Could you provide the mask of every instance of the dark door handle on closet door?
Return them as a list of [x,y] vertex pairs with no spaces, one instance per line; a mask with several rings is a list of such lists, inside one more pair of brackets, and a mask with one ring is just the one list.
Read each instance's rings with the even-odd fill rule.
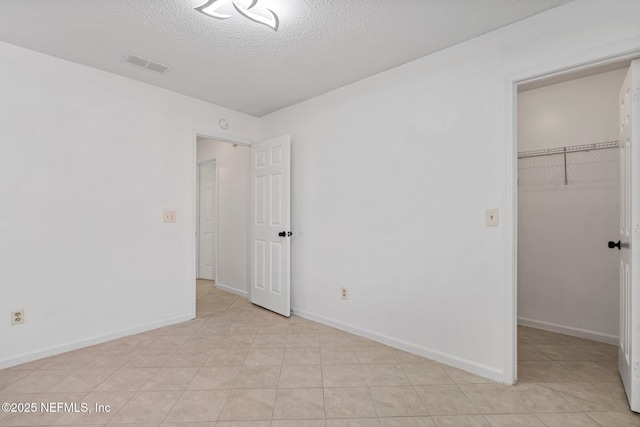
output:
[[620,240],[617,242],[609,241],[608,243],[608,247],[612,249],[616,247],[619,249],[617,250],[621,250],[621,242]]

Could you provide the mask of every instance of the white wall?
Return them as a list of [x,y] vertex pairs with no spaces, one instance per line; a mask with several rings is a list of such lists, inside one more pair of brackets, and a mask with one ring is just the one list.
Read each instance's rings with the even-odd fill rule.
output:
[[215,159],[218,172],[218,184],[217,265],[217,278],[216,287],[246,296],[248,289],[248,245],[249,221],[248,216],[249,190],[249,166],[250,152],[249,148],[241,145],[235,147],[231,144],[206,138],[198,138],[197,145],[197,160],[201,162]]
[[[120,336],[193,317],[195,305],[192,279],[196,266],[191,254],[195,244],[195,129],[219,129],[216,122],[224,116],[233,124],[227,133],[230,138],[255,139],[258,131],[258,119],[137,82],[0,42],[0,222],[0,320],[0,368],[116,336]],[[9,327],[10,310],[25,309],[25,324]],[[177,224],[162,224],[162,209],[177,209]]]
[[[610,240],[617,240],[619,217],[619,154],[616,149],[568,154],[568,185],[564,185],[563,156],[528,158],[519,160],[518,255],[518,315],[520,323],[532,326],[609,342],[617,343],[619,315],[619,254],[605,245]],[[518,97],[518,145],[530,150],[618,140],[618,94],[626,73],[626,68],[520,93]]]
[[[534,68],[570,65],[584,59],[589,53],[640,45],[640,28],[637,24],[640,2],[619,0],[614,8],[609,1],[580,0],[264,117],[260,120],[262,139],[285,133],[292,135],[292,303],[298,313],[494,378],[512,381],[506,371],[507,289],[512,286],[505,271],[508,233],[504,227],[484,228],[484,208],[504,208],[510,195],[506,172],[512,161],[505,152],[509,144],[505,107],[508,76],[524,73]],[[349,286],[350,300],[342,301],[339,295],[339,286]]]
[[618,93],[628,70],[625,68],[594,75],[519,93],[518,98],[518,150],[523,151],[614,141],[618,139]]
[[519,163],[518,252],[518,323],[606,342],[617,343],[619,315],[618,251],[606,248],[608,240],[618,240],[619,202],[619,159],[617,150],[605,150],[568,155],[569,184],[565,187],[561,156],[521,159]]

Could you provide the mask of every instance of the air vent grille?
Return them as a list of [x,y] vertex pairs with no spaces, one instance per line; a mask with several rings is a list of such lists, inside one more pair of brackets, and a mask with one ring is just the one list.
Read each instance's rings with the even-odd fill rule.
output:
[[162,63],[128,52],[124,55],[124,62],[131,64],[138,67],[144,68],[148,70],[162,74],[168,73],[171,69],[170,67]]

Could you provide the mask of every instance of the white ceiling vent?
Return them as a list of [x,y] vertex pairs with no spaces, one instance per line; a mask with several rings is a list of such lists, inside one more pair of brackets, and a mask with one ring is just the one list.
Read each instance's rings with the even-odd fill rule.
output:
[[152,71],[162,74],[165,74],[171,70],[169,66],[147,58],[128,52],[126,52],[124,56],[124,62]]

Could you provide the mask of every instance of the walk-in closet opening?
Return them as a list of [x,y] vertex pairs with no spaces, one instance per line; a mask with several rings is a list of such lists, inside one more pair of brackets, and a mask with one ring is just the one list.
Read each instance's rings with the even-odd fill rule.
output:
[[[197,280],[196,287],[196,313],[198,318],[226,310],[237,301],[237,297],[228,293],[246,297],[248,292],[249,270],[249,169],[250,149],[247,145],[229,142],[203,137],[197,137],[197,160],[196,219],[196,263]],[[227,292],[215,292],[216,288]]]
[[518,152],[518,345],[518,382],[618,382],[617,353],[620,317],[620,289],[619,256],[617,247],[609,248],[608,241],[617,242],[620,234],[620,203],[619,94],[628,68],[623,63],[606,71],[559,82],[549,80],[519,87],[517,128]]

